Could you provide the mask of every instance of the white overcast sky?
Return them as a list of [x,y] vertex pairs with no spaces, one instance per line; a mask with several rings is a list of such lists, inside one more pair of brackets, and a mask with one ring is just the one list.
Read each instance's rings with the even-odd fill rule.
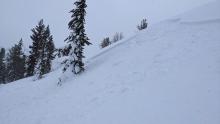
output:
[[[116,32],[124,32],[125,36],[129,35],[131,32],[135,32],[136,26],[140,21],[142,19],[146,17],[149,20],[150,24],[155,23],[173,16],[184,12],[195,7],[209,2],[214,0],[87,0],[87,4],[88,4],[86,21],[87,21],[86,27],[86,31],[91,40],[89,41],[94,44],[98,43],[103,38],[107,36],[112,36]],[[43,18],[46,24],[50,25],[51,30],[56,46],[63,46],[64,40],[68,35],[67,24],[70,19],[70,15],[68,12],[73,8],[73,4],[76,0],[0,0],[0,46],[5,47],[9,47],[15,43],[22,37],[27,45],[31,43],[30,37],[31,33],[31,29],[37,24],[39,20]]]

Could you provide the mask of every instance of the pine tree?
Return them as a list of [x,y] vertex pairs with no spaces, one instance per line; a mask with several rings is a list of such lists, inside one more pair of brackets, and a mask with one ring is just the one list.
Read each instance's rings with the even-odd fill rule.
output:
[[23,43],[22,38],[17,45],[16,43],[11,49],[10,49],[6,59],[7,61],[7,72],[8,70],[7,77],[7,81],[10,82],[18,80],[24,78],[25,70],[25,61],[26,57],[22,49],[23,45]]
[[43,43],[40,45],[42,45],[42,49],[38,50],[40,51],[39,54],[39,58],[37,58],[37,63],[34,69],[34,75],[36,79],[41,79],[42,77],[45,73],[45,69],[46,65],[45,66],[46,62],[45,64],[46,59],[45,56],[46,58],[45,47],[43,47],[47,44],[45,42],[41,42]]
[[50,35],[50,30],[48,25],[44,33],[43,34],[43,39],[44,41],[42,43],[42,50],[39,51],[41,51],[40,54],[38,61],[38,64],[36,66],[35,71],[34,69],[37,79],[43,78],[42,77],[43,75],[49,73],[51,71],[52,61],[54,59],[54,55],[53,55],[55,48],[53,41],[53,38],[51,34]]
[[76,74],[80,74],[83,70],[84,72],[84,65],[83,60],[84,56],[83,54],[84,46],[86,45],[90,45],[91,43],[87,40],[89,40],[85,33],[85,18],[86,12],[85,8],[87,7],[86,2],[86,0],[78,0],[73,4],[77,7],[69,12],[72,13],[72,20],[69,22],[68,27],[69,25],[69,30],[71,30],[71,32],[67,39],[65,40],[67,43],[67,44],[63,51],[66,51],[64,52],[68,53],[68,57],[63,63],[65,66],[63,70],[64,72],[70,67],[72,72]]
[[42,21],[41,19],[37,26],[33,29],[32,30],[33,35],[32,33],[31,40],[32,38],[33,42],[32,46],[30,46],[30,56],[28,57],[27,66],[27,76],[31,76],[35,75],[36,79],[39,79],[43,77],[43,75],[48,73],[51,71],[52,61],[54,59],[54,55],[53,55],[55,48],[53,41],[53,37],[50,32],[49,26],[46,27],[43,23],[43,19]]
[[5,59],[5,50],[6,49],[2,48],[0,50],[0,84],[2,84],[6,83],[6,67],[4,59]]
[[50,30],[48,25],[46,32],[47,40],[47,42],[45,47],[46,51],[46,57],[45,55],[46,59],[46,60],[45,64],[46,62],[45,66],[46,65],[45,69],[45,73],[49,73],[51,70],[52,65],[52,61],[55,57],[54,54],[55,50],[55,46],[53,41],[53,37],[50,33]]
[[27,61],[27,76],[33,76],[34,74],[34,73],[36,66],[37,65],[39,60],[40,54],[42,52],[43,42],[44,44],[44,39],[43,35],[45,31],[45,25],[43,24],[43,20],[40,20],[40,21],[37,26],[33,29],[32,28],[32,33],[33,33],[31,37],[31,38],[33,42],[32,41],[32,46],[28,47],[31,49],[29,53],[30,53],[30,54]]

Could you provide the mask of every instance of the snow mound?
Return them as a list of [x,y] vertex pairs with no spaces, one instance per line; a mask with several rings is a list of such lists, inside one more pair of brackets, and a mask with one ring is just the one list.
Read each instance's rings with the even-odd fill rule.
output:
[[[220,21],[215,21],[219,16],[210,17],[208,23],[197,23],[203,21],[208,21],[202,18],[193,19],[195,15],[200,15],[205,10],[212,10],[216,4],[215,2],[200,8],[196,9],[181,16],[181,21],[177,19],[162,22],[149,28],[128,39],[118,43],[102,51],[87,61],[86,72],[79,76],[69,79],[60,87],[57,86],[58,78],[61,74],[61,69],[59,68],[51,73],[41,80],[33,82],[31,78],[21,80],[5,85],[0,85],[0,94],[1,98],[0,107],[0,124],[83,124],[220,124],[220,35],[219,37]],[[185,24],[187,22],[193,22],[195,23]]]

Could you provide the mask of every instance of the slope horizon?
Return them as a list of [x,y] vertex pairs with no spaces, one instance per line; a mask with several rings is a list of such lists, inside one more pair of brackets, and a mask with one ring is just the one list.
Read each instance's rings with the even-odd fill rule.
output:
[[[147,0],[135,0],[128,2],[125,0],[120,1],[114,0],[111,1],[105,0],[99,3],[100,8],[95,7],[98,5],[92,1],[88,0],[88,4],[87,25],[87,32],[94,46],[89,52],[97,49],[97,46],[104,37],[111,36],[116,32],[122,32],[128,37],[132,35],[136,32],[136,26],[143,18],[147,18],[150,24],[154,24],[161,21],[184,12],[195,7],[200,6],[204,4],[215,0],[196,0],[180,1],[170,0],[166,1],[160,0],[155,1]],[[21,39],[19,38],[23,38],[27,49],[29,44],[30,46],[31,40],[29,37],[31,34],[31,29],[36,25],[39,20],[43,18],[46,23],[50,25],[52,33],[54,36],[55,43],[57,47],[63,46],[64,40],[68,35],[67,23],[68,23],[70,16],[68,12],[72,7],[72,3],[75,1],[69,0],[65,2],[61,1],[53,1],[52,5],[50,0],[41,0],[37,1],[29,0],[21,0],[17,2],[15,1],[8,0],[1,3],[0,8],[0,13],[2,16],[2,22],[0,25],[1,29],[0,30],[0,46],[8,48]],[[127,3],[123,10],[119,7],[125,3]],[[138,9],[132,10],[133,6],[139,6]],[[43,9],[40,11],[36,11],[38,6]],[[98,10],[103,9],[106,14]],[[35,5],[34,9],[31,9],[31,6]],[[112,10],[108,7],[115,8]],[[10,4],[11,8],[7,8]],[[50,5],[50,8],[46,7]],[[19,14],[19,17],[15,16]],[[23,13],[22,15],[19,13]],[[107,18],[111,18],[107,20]],[[115,15],[111,14],[114,13]],[[120,18],[118,17],[123,16]],[[41,4],[44,3],[44,5]]]

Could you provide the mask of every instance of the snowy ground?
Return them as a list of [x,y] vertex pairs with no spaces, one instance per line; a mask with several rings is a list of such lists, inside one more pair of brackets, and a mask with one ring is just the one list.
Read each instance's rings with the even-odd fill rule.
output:
[[[207,5],[171,19],[150,27],[148,30],[141,32],[136,35],[113,46],[104,50],[87,61],[87,71],[79,77],[70,78],[60,87],[56,86],[60,73],[60,69],[55,70],[42,80],[33,82],[31,78],[22,80],[9,84],[0,86],[0,94],[1,98],[0,105],[0,124],[99,124],[220,124],[220,13],[220,2],[215,2]],[[209,17],[203,14],[204,10]]]

